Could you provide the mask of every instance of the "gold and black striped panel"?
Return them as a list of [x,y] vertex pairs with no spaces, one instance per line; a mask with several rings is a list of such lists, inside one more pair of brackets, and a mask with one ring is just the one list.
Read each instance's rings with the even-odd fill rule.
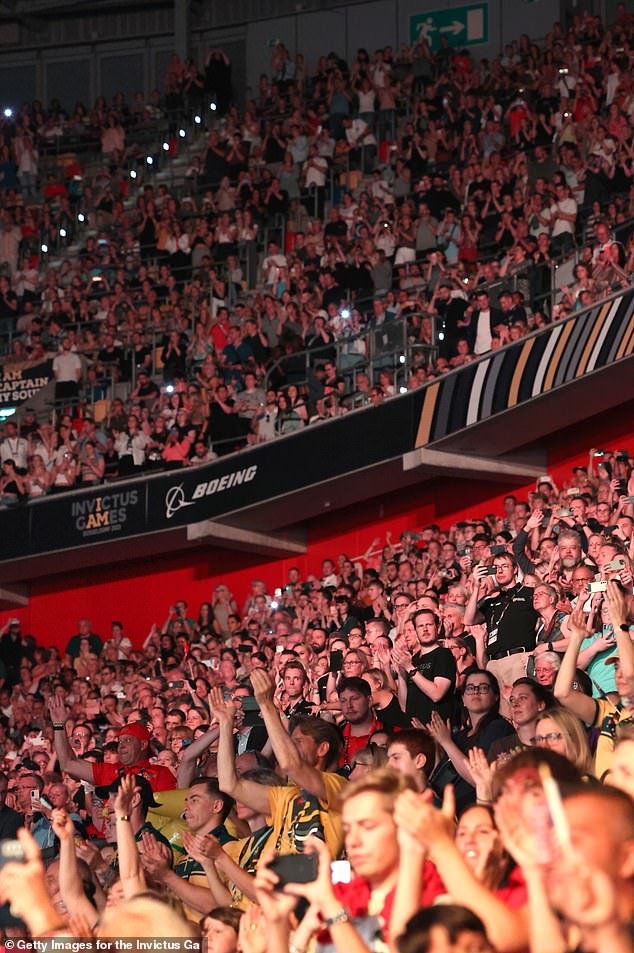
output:
[[426,386],[415,439],[415,447],[421,447],[530,400],[634,354],[634,289],[629,289],[570,316],[501,349],[488,353]]

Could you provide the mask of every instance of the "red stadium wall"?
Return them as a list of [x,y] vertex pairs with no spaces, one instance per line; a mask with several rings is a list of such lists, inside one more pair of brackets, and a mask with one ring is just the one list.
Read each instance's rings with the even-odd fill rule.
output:
[[[295,564],[304,572],[319,572],[322,559],[344,552],[353,558],[365,552],[375,537],[385,538],[385,532],[390,529],[396,541],[402,531],[436,521],[446,526],[455,521],[501,512],[504,495],[512,491],[524,499],[533,485],[516,486],[457,479],[453,481],[436,481],[313,520],[308,529],[309,549],[304,557],[263,562],[244,553],[199,550],[182,556],[157,557],[141,569],[135,563],[35,581],[32,585],[29,605],[26,609],[0,614],[0,622],[13,615],[22,619],[23,631],[34,633],[43,643],[63,646],[70,635],[77,631],[77,620],[84,615],[91,619],[95,631],[106,634],[113,619],[121,619],[135,644],[141,644],[152,622],[162,624],[172,599],[185,598],[194,612],[202,601],[209,600],[215,584],[221,579],[229,586],[241,606],[253,578],[263,578],[271,591],[284,582],[288,568]],[[560,485],[570,477],[572,466],[587,464],[588,447],[634,447],[631,405],[603,419],[595,419],[551,437],[545,445],[549,461],[549,472]]]

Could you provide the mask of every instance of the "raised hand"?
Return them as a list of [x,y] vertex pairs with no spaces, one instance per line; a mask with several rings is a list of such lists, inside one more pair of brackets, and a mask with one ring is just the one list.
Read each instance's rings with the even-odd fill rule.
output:
[[240,921],[238,939],[238,949],[243,953],[266,953],[268,945],[268,937],[267,922],[261,907],[252,903],[243,914]]
[[417,794],[412,791],[405,791],[398,797],[395,805],[394,818],[397,827],[402,827],[418,840],[430,853],[444,842],[453,840],[455,808],[455,797],[452,785],[447,785],[443,791],[443,803],[441,811],[433,806],[431,793]]
[[539,527],[543,523],[544,517],[543,511],[539,510],[535,510],[531,512],[531,513],[525,525],[525,531],[530,532],[535,529]]
[[135,793],[140,792],[140,787],[136,784],[136,779],[133,775],[127,776],[124,775],[121,779],[117,793],[114,806],[115,814],[120,814],[129,816],[132,812],[132,803]]
[[540,854],[534,833],[528,826],[516,797],[504,794],[497,801],[494,809],[496,824],[505,848],[518,865],[525,871],[540,866]]
[[54,929],[59,917],[48,896],[45,880],[45,871],[39,847],[33,837],[26,829],[22,828],[17,833],[17,838],[22,849],[24,858],[23,862],[8,861],[0,871],[0,902],[9,904],[13,914],[24,919],[30,933],[37,934]]
[[211,689],[208,696],[210,708],[213,717],[219,724],[230,723],[233,727],[236,711],[236,707],[233,702],[229,702],[225,701],[222,690],[216,687]]
[[53,831],[60,841],[67,841],[74,837],[75,831],[73,822],[69,815],[65,810],[57,808],[52,811],[50,819]]
[[80,911],[67,915],[69,930],[69,934],[75,938],[86,939],[84,940],[92,939],[94,935],[91,927],[86,917]]
[[401,644],[394,645],[392,652],[392,661],[397,667],[404,671],[411,667],[412,663],[412,655],[402,642]]
[[611,622],[616,632],[622,624],[626,624],[627,620],[627,614],[624,597],[616,581],[612,580],[608,582],[605,594],[605,598]]
[[64,700],[54,696],[49,701],[49,713],[53,724],[64,724],[68,716],[68,712]]
[[449,721],[445,722],[437,711],[432,711],[430,722],[426,725],[426,730],[443,749],[446,744],[450,742],[452,738],[450,725]]
[[472,748],[467,753],[470,771],[476,785],[476,792],[478,800],[484,801],[488,801],[492,800],[492,787],[493,777],[495,770],[495,763],[489,764],[484,751],[479,748]]
[[573,611],[566,620],[566,624],[570,633],[578,636],[582,639],[591,634],[588,629],[583,608],[584,604],[584,599],[580,596],[578,599],[577,604]]
[[268,703],[273,703],[275,692],[275,682],[269,673],[263,669],[256,669],[251,674],[250,679],[254,692],[256,701],[262,706]]

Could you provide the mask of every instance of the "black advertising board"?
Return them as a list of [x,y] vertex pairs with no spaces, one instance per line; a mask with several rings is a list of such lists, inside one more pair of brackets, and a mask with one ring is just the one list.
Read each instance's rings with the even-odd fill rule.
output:
[[420,391],[406,397],[320,425],[223,458],[205,466],[175,470],[148,478],[117,482],[94,489],[74,491],[44,498],[0,513],[0,561],[76,548],[165,530],[225,515],[397,456],[410,450],[422,399]]
[[220,517],[395,458],[418,447],[433,446],[447,437],[569,384],[581,381],[599,370],[629,359],[634,352],[634,290],[629,289],[482,357],[419,388],[374,407],[365,408],[223,458],[204,466],[180,469],[140,479],[47,497],[0,513],[0,562],[142,535]]
[[39,363],[27,362],[8,363],[0,368],[0,406],[5,407],[17,407],[34,397],[41,389],[45,387],[53,380],[52,361],[48,360]]

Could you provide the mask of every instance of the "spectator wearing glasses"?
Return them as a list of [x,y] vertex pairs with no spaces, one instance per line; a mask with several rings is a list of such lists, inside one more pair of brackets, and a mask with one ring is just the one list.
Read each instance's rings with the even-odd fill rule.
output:
[[503,715],[508,714],[508,700],[509,690],[516,680],[526,674],[528,659],[535,646],[535,632],[538,615],[532,605],[533,589],[518,581],[516,560],[511,554],[495,556],[493,562],[495,587],[493,595],[480,599],[484,593],[483,580],[489,574],[487,566],[476,566],[472,573],[473,587],[465,611],[465,624],[470,626],[485,621],[487,629],[487,643],[488,667],[501,685],[501,710]]
[[579,719],[562,707],[555,707],[544,710],[539,716],[536,726],[536,734],[534,738],[534,744],[539,747],[546,747],[565,757],[576,766],[582,775],[591,775],[593,766],[587,733]]
[[513,726],[499,715],[500,693],[498,683],[488,670],[476,670],[468,673],[462,693],[462,700],[464,712],[463,723],[457,731],[452,732],[449,723],[444,721],[437,713],[433,713],[427,729],[443,751],[443,756],[434,773],[432,780],[434,790],[440,792],[448,784],[453,784],[458,810],[475,800],[475,781],[469,763],[469,751],[475,748],[481,749],[487,756],[495,742],[510,738],[514,733]]
[[557,608],[560,598],[559,594],[555,586],[545,583],[541,583],[533,589],[533,607],[539,615],[536,632],[535,661],[542,652],[565,651],[567,640],[561,631],[562,624],[566,617],[566,613]]
[[552,690],[561,664],[561,656],[556,652],[546,651],[535,657],[534,670],[534,678],[539,684],[548,689]]

